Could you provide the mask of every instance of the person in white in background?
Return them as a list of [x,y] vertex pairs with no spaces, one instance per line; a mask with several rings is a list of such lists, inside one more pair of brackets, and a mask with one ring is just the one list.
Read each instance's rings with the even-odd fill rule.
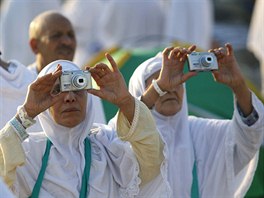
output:
[[143,197],[147,195],[151,197],[190,197],[193,178],[192,171],[195,163],[197,170],[199,193],[199,197],[244,197],[252,181],[256,168],[258,160],[258,153],[264,133],[264,105],[247,86],[235,58],[233,49],[230,44],[226,44],[225,48],[210,50],[216,55],[219,67],[217,71],[212,72],[216,81],[225,84],[231,88],[234,94],[234,112],[232,120],[223,120],[199,118],[194,116],[188,116],[188,110],[184,82],[198,73],[192,72],[183,73],[184,63],[188,54],[195,50],[195,45],[187,49],[179,47],[173,48],[167,48],[156,56],[145,61],[136,69],[131,78],[129,84],[129,91],[134,97],[139,98],[150,108],[160,133],[165,144],[164,151],[165,161],[161,167],[161,175],[142,188],[139,197]]
[[103,48],[121,47],[122,48],[145,47],[155,47],[159,46],[163,41],[163,32],[164,22],[163,13],[158,0],[146,1],[136,0],[130,1],[132,0],[119,1],[121,0],[112,0],[107,2],[104,11],[98,22],[98,32],[99,40],[103,46]]
[[[4,126],[13,116],[17,111],[17,107],[22,104],[25,99],[28,87],[29,84],[35,80],[35,75],[27,69],[27,67],[16,60],[13,59],[6,62],[0,58],[0,114],[1,112],[0,119],[0,128],[4,127]],[[37,123],[29,128],[28,127],[28,132],[41,131],[42,129],[38,120],[37,119]]]
[[5,60],[10,60],[15,58],[17,60],[22,64],[27,65],[31,63],[34,59],[34,55],[31,50],[28,44],[29,38],[28,31],[30,23],[34,17],[43,12],[49,10],[59,10],[61,5],[61,0],[54,0],[50,1],[44,0],[6,0],[2,2],[0,14],[0,31],[1,29],[0,36],[0,48],[3,54],[2,57]]
[[205,50],[210,49],[212,45],[213,31],[214,16],[213,15],[214,10],[213,9],[213,4],[212,0],[171,0],[165,1],[161,0],[161,3],[164,10],[165,18],[165,30],[164,34],[166,38],[170,40],[171,42],[176,41],[180,41],[184,43],[191,43],[196,45],[199,49],[203,49]]
[[71,22],[75,31],[76,38],[77,44],[75,55],[73,60],[77,65],[81,66],[85,65],[94,54],[101,50],[102,46],[98,40],[98,22],[103,14],[104,12],[104,7],[107,3],[100,0],[78,1],[72,1],[68,0],[70,1],[65,1],[61,9],[62,14],[64,14]]
[[253,52],[257,59],[259,60],[260,64],[261,87],[261,92],[263,99],[264,97],[264,25],[263,27],[264,21],[264,1],[262,0],[256,0],[255,3],[251,20],[249,29],[247,45],[248,49]]

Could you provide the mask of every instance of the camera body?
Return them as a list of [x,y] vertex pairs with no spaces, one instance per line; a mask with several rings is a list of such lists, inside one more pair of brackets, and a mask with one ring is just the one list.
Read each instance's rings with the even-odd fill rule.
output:
[[74,70],[72,71],[63,71],[61,76],[60,79],[60,90],[61,92],[72,91],[79,91],[85,89],[91,89],[92,87],[91,73],[87,70]]
[[192,52],[192,53],[187,55],[187,56],[189,71],[199,71],[199,72],[203,71],[207,71],[218,70],[218,65],[216,55],[215,57],[214,53],[206,52]]

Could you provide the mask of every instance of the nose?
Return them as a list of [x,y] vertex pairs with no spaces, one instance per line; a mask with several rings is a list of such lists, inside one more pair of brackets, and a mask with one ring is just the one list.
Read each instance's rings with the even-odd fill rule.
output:
[[70,37],[72,36],[67,35],[63,35],[61,38],[61,42],[66,45],[71,45],[75,42],[74,38]]
[[70,92],[67,92],[64,98],[64,101],[67,103],[71,103],[76,101],[76,97],[73,91],[68,91]]

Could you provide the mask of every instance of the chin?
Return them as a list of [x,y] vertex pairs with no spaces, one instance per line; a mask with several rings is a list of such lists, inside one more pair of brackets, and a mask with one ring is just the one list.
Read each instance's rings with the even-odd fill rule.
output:
[[174,106],[172,109],[172,106],[167,106],[167,108],[165,108],[163,107],[160,111],[156,109],[159,113],[165,116],[172,116],[176,114],[181,110],[181,106],[176,106],[178,107]]

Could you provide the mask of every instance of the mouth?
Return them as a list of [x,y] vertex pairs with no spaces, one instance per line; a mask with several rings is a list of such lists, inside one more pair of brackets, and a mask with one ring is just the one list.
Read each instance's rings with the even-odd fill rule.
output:
[[164,102],[173,101],[177,102],[178,100],[175,98],[168,98],[163,101]]
[[76,112],[80,110],[76,108],[69,108],[64,110],[61,112],[65,113],[72,112]]
[[73,54],[73,49],[69,48],[61,48],[58,50],[59,54],[64,55],[69,55]]

